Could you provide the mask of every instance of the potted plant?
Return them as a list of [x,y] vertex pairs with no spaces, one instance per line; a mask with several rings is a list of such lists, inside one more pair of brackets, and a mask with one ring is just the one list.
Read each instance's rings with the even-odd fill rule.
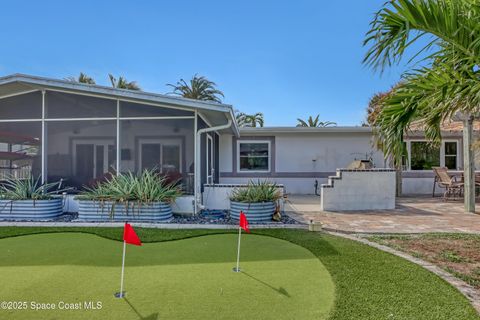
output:
[[250,181],[246,187],[240,187],[233,189],[233,190],[230,196],[230,216],[234,219],[238,220],[241,211],[243,211],[249,221],[256,222],[266,222],[271,221],[274,214],[277,208],[277,202],[282,196],[278,186],[274,183],[264,180],[265,181],[258,180],[257,182]]
[[82,220],[93,221],[167,221],[172,220],[172,214],[171,203],[182,194],[176,182],[167,182],[165,177],[160,176],[155,170],[145,170],[139,177],[131,172],[123,174],[111,176],[102,182],[98,182],[94,187],[87,188],[79,195],[75,198],[79,201],[79,212],[78,219]]
[[57,195],[68,189],[60,189],[61,185],[61,181],[52,183],[41,184],[40,178],[35,179],[31,177],[27,179],[20,179],[12,177],[1,183],[0,189],[0,219],[5,220],[52,220],[63,214],[63,198]]

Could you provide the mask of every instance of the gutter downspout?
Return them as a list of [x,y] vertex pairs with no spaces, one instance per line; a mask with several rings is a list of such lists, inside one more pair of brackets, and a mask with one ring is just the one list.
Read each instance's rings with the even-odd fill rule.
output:
[[201,159],[201,134],[230,128],[232,124],[232,120],[229,118],[226,124],[214,127],[206,128],[201,129],[197,131],[197,137],[196,141],[197,145],[197,151],[195,155],[195,172],[194,176],[195,190],[195,198],[194,215],[196,215],[199,209],[203,209],[202,201],[201,196],[201,165],[200,167]]

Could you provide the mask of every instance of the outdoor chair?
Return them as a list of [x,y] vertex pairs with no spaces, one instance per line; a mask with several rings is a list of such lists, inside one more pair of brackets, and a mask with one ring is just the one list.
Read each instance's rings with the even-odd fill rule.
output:
[[443,195],[443,200],[457,200],[463,196],[464,184],[463,182],[458,182],[456,176],[450,176],[448,173],[448,168],[444,167],[432,167],[435,174],[435,178],[433,192],[433,197],[435,193],[435,184],[442,188],[445,188],[445,191]]

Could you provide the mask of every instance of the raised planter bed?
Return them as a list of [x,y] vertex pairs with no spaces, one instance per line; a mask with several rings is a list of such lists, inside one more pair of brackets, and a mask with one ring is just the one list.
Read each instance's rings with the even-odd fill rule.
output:
[[42,221],[53,220],[63,214],[63,198],[56,198],[54,199],[42,200],[0,200],[0,220],[30,221]]
[[245,214],[249,222],[272,222],[272,217],[275,212],[276,206],[275,202],[248,203],[232,201],[230,201],[230,217],[238,221],[241,210]]
[[[124,203],[115,203],[108,201],[103,202],[87,200],[79,200],[79,206],[78,219],[85,221],[143,221],[166,222],[170,221],[173,218],[171,205],[169,203],[161,202],[156,202],[148,204],[141,204],[133,202],[128,204],[128,208]],[[114,204],[113,215],[112,212],[112,205]]]

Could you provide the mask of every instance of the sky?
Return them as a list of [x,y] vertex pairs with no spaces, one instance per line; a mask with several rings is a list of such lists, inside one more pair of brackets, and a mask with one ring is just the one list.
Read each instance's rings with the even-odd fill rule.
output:
[[297,119],[319,114],[322,121],[333,121],[340,125],[360,125],[365,118],[365,111],[369,98],[376,92],[386,90],[399,80],[405,66],[391,68],[381,75],[361,64],[366,49],[361,45],[374,14],[386,0],[351,0],[335,1],[323,0],[269,1],[265,0],[219,1],[206,0],[200,1],[20,1],[3,2],[0,14],[0,75],[21,73],[62,79],[83,72],[94,78],[98,84],[109,85],[108,74],[121,75],[138,83],[144,91],[166,93],[170,91],[166,84],[175,82],[181,78],[189,79],[195,74],[202,75],[215,82],[225,95],[224,102],[245,113],[264,112],[265,126],[295,126]]

